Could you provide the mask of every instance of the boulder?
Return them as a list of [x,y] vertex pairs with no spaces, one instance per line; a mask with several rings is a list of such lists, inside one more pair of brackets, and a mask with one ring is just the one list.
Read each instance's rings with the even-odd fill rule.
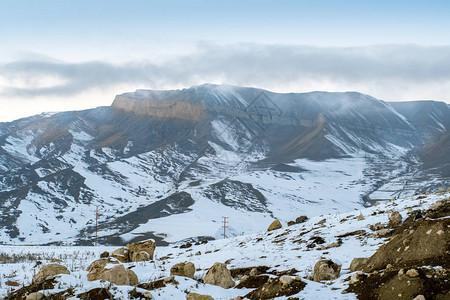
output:
[[[143,251],[147,252],[150,256],[150,259],[153,259],[153,257],[156,246],[155,242],[152,240],[145,240],[147,241],[143,241],[129,244],[126,246],[129,250],[130,254],[135,253],[142,251]],[[129,256],[132,257],[132,255]]]
[[391,227],[396,227],[400,225],[402,221],[402,217],[400,213],[397,211],[393,211],[395,212],[392,212],[389,218],[389,221],[388,226]]
[[306,216],[301,216],[297,217],[295,221],[297,224],[302,223],[308,220],[308,217]]
[[44,280],[48,277],[50,276],[54,276],[60,274],[70,274],[69,270],[64,266],[63,265],[55,264],[49,264],[42,267],[37,274],[33,277],[32,282],[34,283],[39,282]]
[[279,220],[274,220],[270,225],[267,230],[268,231],[270,231],[282,228],[282,225]]
[[314,267],[314,271],[313,280],[317,282],[319,282],[325,280],[332,280],[338,278],[340,274],[341,266],[341,265],[335,263],[331,260],[321,260],[316,263]]
[[26,298],[26,300],[39,300],[44,299],[45,295],[41,292],[33,292],[29,294]]
[[129,255],[129,249],[125,247],[122,247],[115,250],[111,253],[111,257],[113,257],[120,261],[120,262],[125,263],[130,262]]
[[92,281],[100,279],[103,272],[104,272],[105,268],[108,264],[119,264],[119,262],[112,260],[109,258],[105,259],[100,259],[96,260],[89,265],[87,269],[88,272],[87,277],[88,281]]
[[234,287],[235,283],[232,278],[230,272],[225,264],[216,262],[208,271],[205,276],[204,281],[205,284],[210,284],[220,286],[226,289],[233,287]]
[[170,275],[182,276],[186,277],[193,278],[195,273],[195,265],[191,262],[182,262],[175,264],[170,270]]
[[351,263],[350,266],[350,272],[361,271],[366,264],[367,264],[369,259],[367,258],[354,258]]
[[110,269],[104,269],[104,270],[101,274],[100,279],[102,279],[115,284],[118,285],[136,285],[138,284],[138,280],[136,274],[131,270],[127,269],[122,265],[117,265]]
[[214,298],[212,296],[208,295],[204,295],[196,293],[190,292],[192,293],[187,294],[186,296],[186,300],[214,300]]
[[138,251],[140,252],[135,252],[132,254],[131,261],[133,262],[146,261],[150,261],[151,259],[149,253],[148,253],[145,251]]

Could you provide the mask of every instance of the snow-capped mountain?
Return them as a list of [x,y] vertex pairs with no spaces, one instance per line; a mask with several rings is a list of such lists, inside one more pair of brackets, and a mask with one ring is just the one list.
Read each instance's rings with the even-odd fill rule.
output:
[[440,102],[416,102],[388,103],[360,93],[325,93],[283,94],[252,88],[205,84],[187,89],[168,91],[150,91],[144,90],[118,95],[111,106],[82,111],[45,114],[0,124],[0,240],[4,243],[43,244],[52,243],[92,244],[94,240],[96,208],[99,212],[99,242],[115,244],[152,237],[161,244],[192,238],[220,238],[222,233],[222,216],[229,217],[228,236],[259,231],[276,218],[286,222],[301,215],[316,216],[320,214],[353,210],[376,201],[400,197],[448,183],[449,131],[450,110],[448,105]]

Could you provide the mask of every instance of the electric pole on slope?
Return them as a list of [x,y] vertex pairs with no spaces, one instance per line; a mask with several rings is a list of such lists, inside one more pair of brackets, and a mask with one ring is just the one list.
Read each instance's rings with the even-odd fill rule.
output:
[[96,229],[95,238],[95,245],[98,246],[98,204],[96,207],[96,227],[95,231]]
[[222,217],[223,219],[223,228],[224,230],[223,235],[224,239],[227,238],[226,233],[227,224],[230,222],[227,222],[227,219],[230,217]]

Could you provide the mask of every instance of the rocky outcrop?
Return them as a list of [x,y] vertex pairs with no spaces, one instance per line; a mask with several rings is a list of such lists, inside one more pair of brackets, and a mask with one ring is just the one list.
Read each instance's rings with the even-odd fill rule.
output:
[[209,284],[220,286],[226,289],[230,288],[235,286],[235,283],[232,278],[230,272],[225,264],[216,262],[208,271],[206,274],[204,279],[204,283]]
[[449,299],[450,288],[448,284],[450,277],[449,269],[419,268],[409,274],[410,276],[402,270],[388,270],[366,274],[362,273],[358,275],[358,280],[351,281],[349,287],[346,292],[355,293],[360,300],[383,299],[415,299],[420,295],[423,296],[416,299]]
[[266,283],[244,296],[246,298],[254,300],[272,299],[277,297],[288,296],[293,295],[299,292],[304,288],[306,284],[298,277],[294,278],[285,275],[280,277],[274,278],[269,279]]
[[193,121],[198,121],[204,118],[205,114],[205,107],[199,103],[194,103],[187,101],[174,101],[169,98],[161,100],[159,96],[155,94],[141,97],[137,99],[136,94],[129,93],[127,94],[117,95],[112,105],[112,107],[139,115],[152,116],[162,118],[174,118]]
[[34,283],[39,282],[44,280],[48,277],[50,276],[54,276],[60,274],[70,274],[69,270],[64,266],[63,265],[55,264],[49,264],[42,267],[37,274],[33,277],[32,282]]
[[351,263],[350,266],[350,272],[361,271],[366,264],[368,263],[369,259],[367,258],[354,258]]
[[319,282],[325,280],[332,280],[338,278],[340,274],[341,267],[342,266],[336,263],[335,263],[331,260],[321,260],[316,263],[314,267],[314,271],[313,280]]
[[182,262],[175,264],[170,270],[170,275],[181,276],[192,278],[194,277],[195,271],[195,265],[191,262]]
[[381,246],[369,259],[369,261],[363,270],[369,272],[384,269],[389,263],[395,268],[412,268],[425,265],[450,267],[450,261],[447,259],[450,252],[450,245],[448,242],[450,239],[449,225],[450,227],[450,219],[426,220],[421,219],[417,221],[409,228],[400,228],[400,232],[391,238],[389,242]]
[[402,221],[402,217],[400,213],[397,211],[393,211],[395,212],[392,212],[389,218],[389,221],[388,226],[391,227],[396,227],[400,225]]
[[274,220],[270,225],[267,230],[267,231],[271,231],[282,228],[282,225],[279,220]]

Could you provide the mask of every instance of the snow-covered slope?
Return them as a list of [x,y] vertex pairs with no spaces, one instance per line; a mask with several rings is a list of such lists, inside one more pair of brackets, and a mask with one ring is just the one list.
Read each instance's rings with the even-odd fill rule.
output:
[[222,216],[230,217],[230,235],[248,234],[258,231],[274,218],[287,221],[299,215],[316,216],[325,212],[336,213],[360,208],[377,201],[407,196],[431,186],[445,185],[449,178],[439,174],[428,176],[427,171],[420,168],[420,158],[412,151],[424,142],[417,126],[387,103],[360,93],[335,93],[279,94],[258,89],[208,84],[187,89],[171,91],[138,91],[117,96],[112,106],[83,111],[40,115],[0,125],[0,241],[4,243],[45,244],[49,243],[92,244],[95,233],[95,219],[98,206],[99,242],[115,244],[152,237],[160,244],[192,238],[220,238]]
[[[288,271],[292,277],[300,277],[306,284],[305,288],[292,296],[301,299],[356,299],[356,294],[342,292],[350,285],[347,279],[355,272],[350,272],[350,262],[357,257],[370,257],[383,244],[389,240],[391,236],[381,236],[369,227],[380,222],[385,227],[393,210],[399,212],[404,221],[413,210],[426,210],[438,201],[446,199],[450,196],[449,189],[435,193],[406,197],[367,208],[355,209],[341,213],[321,214],[311,218],[303,223],[290,226],[283,224],[283,228],[269,232],[262,228],[254,234],[196,244],[188,248],[181,248],[181,244],[155,248],[154,261],[146,261],[123,264],[135,272],[140,283],[146,283],[169,277],[171,267],[177,263],[189,261],[195,264],[196,270],[194,278],[175,276],[176,284],[168,284],[150,291],[154,299],[184,299],[189,292],[210,295],[216,300],[234,299],[239,296],[243,296],[252,290],[251,288],[236,288],[226,289],[201,282],[208,269],[216,262],[226,263],[229,269],[260,267],[266,267],[266,273],[273,277]],[[11,290],[21,287],[11,288],[4,284],[8,281],[17,282],[24,286],[31,284],[31,273],[36,272],[41,266],[36,264],[37,259],[44,265],[50,263],[51,259],[58,259],[71,271],[70,275],[64,274],[56,276],[55,288],[41,291],[46,295],[54,294],[71,288],[74,295],[96,288],[106,288],[114,295],[115,299],[129,299],[129,291],[136,290],[143,292],[147,290],[130,286],[118,286],[100,281],[87,281],[87,266],[105,251],[112,252],[116,247],[18,246],[5,246],[0,249],[0,256],[4,261],[0,266],[0,297],[5,296]],[[322,259],[330,259],[342,265],[340,275],[337,279],[320,283],[311,280],[315,263]],[[286,299],[286,297],[279,297],[275,299]],[[240,280],[235,276],[236,283]]]

